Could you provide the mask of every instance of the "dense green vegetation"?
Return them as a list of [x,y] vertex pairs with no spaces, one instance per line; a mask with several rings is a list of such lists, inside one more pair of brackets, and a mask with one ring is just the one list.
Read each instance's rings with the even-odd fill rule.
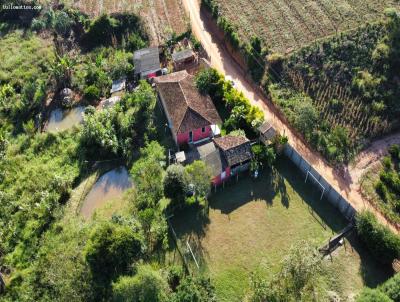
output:
[[155,128],[153,118],[153,112],[156,102],[156,98],[154,92],[151,87],[147,82],[141,82],[137,90],[133,93],[126,93],[115,107],[98,111],[91,107],[87,107],[84,121],[84,125],[81,137],[81,144],[87,157],[93,159],[116,158],[123,157],[129,161],[136,155],[142,145],[143,146],[146,138],[150,138],[155,136]]
[[370,302],[381,301],[396,302],[400,301],[400,274],[396,274],[381,285],[375,289],[366,288],[362,291],[357,299],[357,302]]
[[62,204],[67,198],[79,173],[77,133],[68,133],[57,136],[50,134],[38,134],[32,137],[21,135],[17,138],[10,141],[5,155],[0,162],[1,171],[0,194],[0,225],[1,233],[0,254],[2,261],[6,260],[8,264],[21,269],[26,268],[36,255],[41,236],[57,216]]
[[391,265],[394,259],[398,259],[400,256],[400,237],[385,226],[381,225],[377,220],[375,216],[370,212],[362,212],[356,215],[356,224],[357,232],[360,237],[364,242],[376,259],[383,264],[387,264]]
[[196,85],[201,93],[210,95],[221,117],[224,121],[222,127],[225,132],[229,132],[240,129],[245,131],[248,138],[254,138],[257,134],[257,127],[264,121],[264,113],[257,107],[251,105],[249,100],[241,93],[235,89],[229,81],[225,80],[224,76],[220,74],[214,69],[206,69],[200,72],[199,72],[196,78]]
[[49,83],[51,63],[54,59],[54,55],[52,51],[51,43],[29,32],[25,34],[18,30],[10,33],[1,39],[0,48],[0,59],[2,63],[0,67],[0,129],[5,130],[6,127],[10,132],[14,128],[21,130],[23,122],[35,117],[40,110],[46,98],[46,93]]
[[399,158],[400,145],[392,145],[389,149],[390,155],[383,158],[379,165],[373,167],[364,174],[362,179],[361,186],[364,195],[380,209],[385,215],[389,219],[394,222],[399,223],[400,221],[400,195],[399,186],[400,180],[398,175],[399,169]]

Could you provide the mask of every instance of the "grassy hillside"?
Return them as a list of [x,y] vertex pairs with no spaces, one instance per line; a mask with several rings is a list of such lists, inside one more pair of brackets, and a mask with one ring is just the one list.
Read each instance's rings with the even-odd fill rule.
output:
[[273,51],[285,52],[300,48],[305,45],[317,39],[334,34],[338,31],[348,30],[358,26],[368,21],[376,20],[382,16],[385,8],[392,7],[400,8],[400,3],[395,0],[369,0],[365,1],[359,0],[354,1],[344,0],[331,1],[323,0],[314,1],[310,0],[275,0],[271,1],[261,0],[254,1],[242,0],[217,0],[216,2],[219,6],[223,16],[227,18],[232,24],[236,26],[242,39],[247,40],[254,34],[260,37]]

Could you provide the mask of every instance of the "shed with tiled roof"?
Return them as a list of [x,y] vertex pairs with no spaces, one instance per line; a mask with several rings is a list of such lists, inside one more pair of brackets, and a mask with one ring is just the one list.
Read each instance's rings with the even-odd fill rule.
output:
[[238,165],[248,162],[252,159],[252,154],[250,141],[244,136],[239,136],[227,135],[222,137],[214,138],[214,141],[218,148],[222,150],[226,160],[229,166],[233,168]]

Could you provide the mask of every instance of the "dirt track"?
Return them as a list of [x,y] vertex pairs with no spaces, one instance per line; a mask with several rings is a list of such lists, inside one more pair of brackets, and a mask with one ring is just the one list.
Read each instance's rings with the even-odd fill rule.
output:
[[399,231],[384,218],[382,214],[375,209],[366,201],[362,197],[359,191],[358,178],[352,179],[357,173],[351,169],[344,172],[338,172],[334,169],[323,159],[321,155],[312,150],[292,131],[278,115],[273,105],[270,101],[259,94],[246,79],[243,69],[234,61],[222,42],[218,39],[219,33],[214,21],[209,19],[205,14],[201,13],[199,3],[195,0],[183,0],[183,3],[190,17],[193,33],[202,43],[211,58],[211,65],[219,71],[227,76],[231,77],[235,83],[235,87],[239,90],[250,100],[252,104],[256,105],[264,111],[266,119],[279,131],[287,136],[291,145],[327,180],[330,184],[350,202],[357,211],[368,209],[376,214],[379,220],[398,233]]
[[354,182],[357,183],[359,182],[363,174],[372,167],[379,162],[382,157],[388,154],[388,148],[393,144],[400,144],[400,133],[394,133],[396,134],[389,135],[373,142],[369,147],[358,154],[353,163],[349,165],[349,175]]

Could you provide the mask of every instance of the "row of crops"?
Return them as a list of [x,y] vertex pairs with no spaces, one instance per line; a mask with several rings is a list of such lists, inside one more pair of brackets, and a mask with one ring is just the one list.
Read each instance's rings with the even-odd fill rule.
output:
[[264,78],[264,86],[270,93],[274,102],[280,107],[291,122],[317,150],[324,154],[327,159],[334,163],[348,162],[369,140],[398,128],[398,115],[400,111],[398,100],[400,96],[399,79],[399,59],[398,54],[400,35],[400,15],[393,10],[388,12],[385,21],[365,25],[357,29],[314,43],[295,52],[289,56],[269,65],[269,76]]
[[292,51],[310,43],[316,39],[328,36],[344,30],[348,30],[356,27],[362,24],[366,21],[376,20],[382,16],[385,8],[390,7],[395,7],[400,8],[400,2],[393,0],[370,0],[366,1],[358,0],[354,1],[344,0],[335,1],[323,0],[258,0],[254,1],[242,0],[216,0],[222,15],[236,26],[242,39],[247,40],[254,34],[261,38],[272,50],[282,52]]

